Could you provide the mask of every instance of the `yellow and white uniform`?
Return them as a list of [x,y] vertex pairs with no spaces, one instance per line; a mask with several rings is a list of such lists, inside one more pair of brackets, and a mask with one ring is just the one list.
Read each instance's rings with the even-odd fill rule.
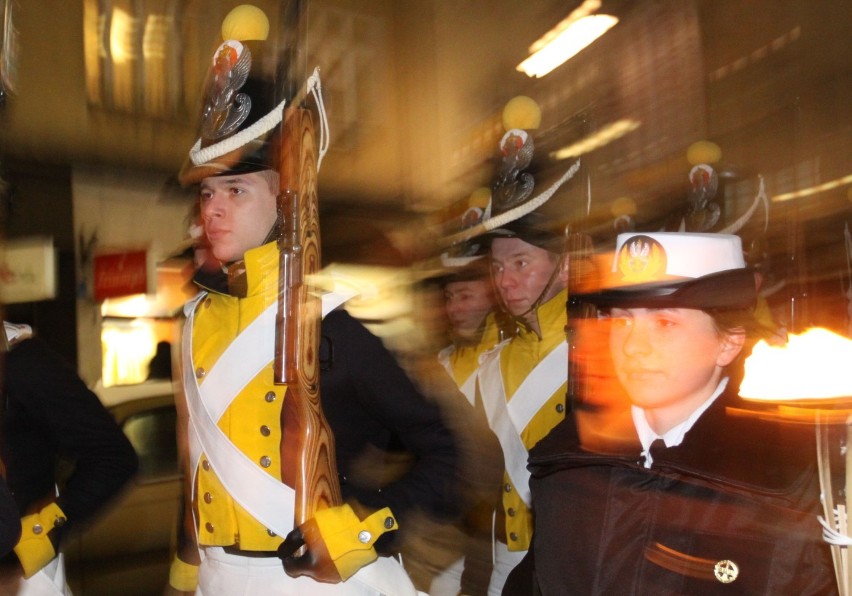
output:
[[[542,335],[541,340],[533,330],[521,329],[516,336],[484,355],[480,375],[488,374],[488,360],[499,359],[499,370],[505,394],[487,391],[488,384],[480,380],[480,395],[488,411],[488,401],[501,399],[510,404],[521,386],[548,355],[556,356],[556,350],[565,344],[565,336],[567,291],[563,291],[538,308],[538,318]],[[528,451],[564,418],[567,377],[567,359],[561,359],[556,366],[560,374],[557,379],[549,378],[548,396],[541,396],[541,405],[518,435]],[[506,471],[502,493],[502,505],[505,516],[505,534],[509,551],[524,551],[528,549],[531,541],[533,524],[532,513],[522,497],[523,491],[528,491],[528,486],[517,487]]]
[[[194,523],[202,561],[200,569],[190,562],[174,561],[170,584],[184,590],[198,589],[198,594],[229,594],[254,582],[268,594],[338,594],[350,596],[415,593],[412,583],[396,560],[384,556],[355,570],[348,580],[337,584],[317,582],[307,576],[288,577],[275,553],[292,527],[294,503],[290,490],[281,483],[282,472],[280,416],[287,387],[273,383],[273,348],[274,310],[277,297],[278,249],[274,242],[245,252],[247,293],[242,298],[216,293],[205,294],[194,306],[184,338],[185,347],[191,333],[191,360],[184,354],[184,383],[189,415],[188,442]],[[233,392],[223,389],[219,382],[239,378],[239,382],[225,387],[240,387]],[[381,535],[382,530],[372,532],[370,540],[361,547],[371,549],[374,539]],[[331,528],[335,540],[346,531],[345,527]],[[231,548],[255,553],[252,557],[232,553]],[[343,506],[324,510],[332,513],[349,507]],[[368,524],[376,515],[369,518],[358,524]],[[208,410],[209,422],[205,422],[204,410]],[[208,388],[204,387],[207,379],[214,383]],[[338,547],[346,536],[334,543]]]
[[480,357],[485,351],[494,347],[499,341],[499,330],[493,312],[487,315],[482,334],[477,343],[461,344],[453,344],[441,350],[438,357],[440,362],[470,403],[474,405],[475,399],[476,379],[475,374],[479,366]]
[[490,426],[501,445],[505,467],[501,497],[502,510],[495,517],[493,552],[494,565],[488,589],[489,595],[500,594],[507,577],[529,548],[533,530],[533,514],[530,507],[529,473],[526,468],[528,451],[564,418],[567,383],[567,348],[565,337],[567,290],[538,307],[537,314],[542,337],[524,327],[516,336],[482,354],[477,380],[477,391]]
[[[247,252],[245,256],[248,293],[245,298],[210,293],[197,305],[192,333],[193,361],[196,377],[203,388],[205,375],[214,365],[223,352],[248,325],[275,302],[277,294],[277,277],[278,257],[277,247],[272,243]],[[266,367],[237,394],[218,422],[218,426],[245,455],[277,480],[281,480],[280,433],[280,414],[287,387],[273,384],[272,360]],[[203,453],[197,471],[196,494],[199,544],[203,546],[226,546],[236,544],[243,550],[275,551],[282,541],[282,537],[274,536],[230,497]]]

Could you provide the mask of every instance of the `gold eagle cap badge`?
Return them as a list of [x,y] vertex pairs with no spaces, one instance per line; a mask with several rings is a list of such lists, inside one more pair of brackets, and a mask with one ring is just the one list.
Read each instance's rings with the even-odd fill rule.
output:
[[667,266],[667,259],[665,249],[657,240],[645,235],[638,235],[628,239],[620,249],[618,257],[618,268],[622,276],[623,281],[629,283],[645,283],[659,281],[665,274]]

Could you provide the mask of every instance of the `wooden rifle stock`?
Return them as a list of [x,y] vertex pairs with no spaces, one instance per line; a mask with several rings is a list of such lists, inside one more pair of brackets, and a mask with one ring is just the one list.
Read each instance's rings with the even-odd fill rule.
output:
[[298,107],[286,109],[281,126],[279,216],[281,232],[279,238],[279,287],[276,326],[274,370],[275,384],[287,384],[281,415],[282,440],[281,447],[283,481],[296,490],[295,523],[299,525],[312,518],[316,511],[342,502],[336,468],[333,435],[321,409],[319,379],[319,352],[321,309],[321,298],[307,285],[312,275],[320,269],[320,242],[316,174],[316,152],[311,111]]

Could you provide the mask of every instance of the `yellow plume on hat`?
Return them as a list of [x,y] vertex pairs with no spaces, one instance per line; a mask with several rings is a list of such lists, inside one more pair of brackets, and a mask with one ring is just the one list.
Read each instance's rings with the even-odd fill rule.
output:
[[262,41],[267,39],[269,34],[269,21],[265,13],[258,7],[248,4],[243,4],[235,7],[226,16],[222,24],[222,36],[223,40],[251,41],[256,40]]
[[529,97],[521,95],[513,98],[508,101],[504,107],[502,117],[503,126],[505,130],[517,129],[528,130],[537,129],[541,123],[541,110],[536,101]]
[[488,187],[479,187],[472,192],[468,200],[468,207],[474,207],[484,209],[488,206],[491,198],[491,189]]

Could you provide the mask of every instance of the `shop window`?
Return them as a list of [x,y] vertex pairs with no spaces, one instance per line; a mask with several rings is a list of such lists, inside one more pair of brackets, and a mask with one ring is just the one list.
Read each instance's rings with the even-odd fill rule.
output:
[[84,33],[87,97],[90,105],[108,110],[143,115],[155,118],[171,118],[177,116],[181,103],[183,78],[179,29],[182,2],[165,0],[84,0]]

